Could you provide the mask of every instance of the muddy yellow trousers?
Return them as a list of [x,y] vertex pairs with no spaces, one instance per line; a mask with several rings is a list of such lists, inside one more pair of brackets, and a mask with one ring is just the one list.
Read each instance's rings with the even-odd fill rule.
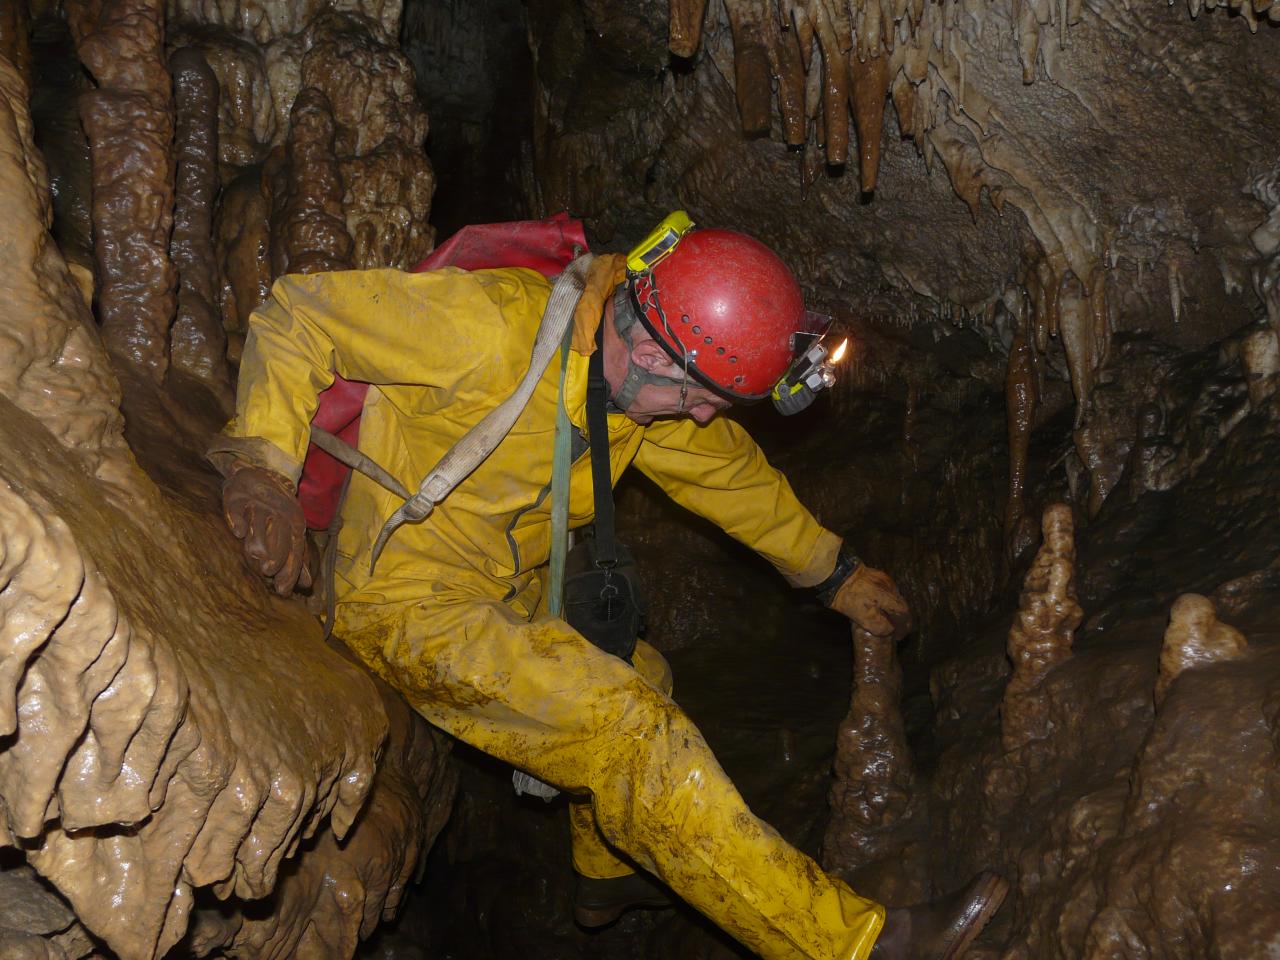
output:
[[574,862],[596,876],[627,871],[594,835],[664,881],[680,896],[766,960],[861,960],[867,956],[883,923],[884,909],[830,876],[751,813],[692,722],[661,688],[664,665],[651,649],[641,647],[640,671],[591,645],[561,620],[541,615],[528,622],[502,602],[468,599],[400,604],[339,604],[337,630],[355,654],[396,687],[427,720],[472,745],[590,802],[573,805]]

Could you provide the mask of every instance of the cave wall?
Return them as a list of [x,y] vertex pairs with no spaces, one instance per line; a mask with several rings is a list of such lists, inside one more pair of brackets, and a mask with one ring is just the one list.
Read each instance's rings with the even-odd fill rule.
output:
[[66,8],[7,3],[0,40],[0,199],[7,229],[0,276],[5,460],[0,475],[0,822],[0,954],[39,957],[204,955],[344,957],[391,915],[449,812],[455,779],[446,742],[386,687],[328,643],[301,600],[282,602],[246,572],[221,516],[218,480],[202,453],[225,418],[244,320],[280,270],[414,264],[430,247],[431,169],[421,148],[428,124],[396,42],[399,6],[333,10],[326,5],[164,6],[147,0],[109,0]]

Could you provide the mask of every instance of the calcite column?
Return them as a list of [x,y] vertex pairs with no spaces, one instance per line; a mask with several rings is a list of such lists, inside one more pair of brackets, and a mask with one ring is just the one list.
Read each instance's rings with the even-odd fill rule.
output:
[[1072,514],[1067,504],[1050,505],[1044,512],[1042,523],[1043,543],[1025,579],[1018,610],[1008,636],[1008,654],[1015,670],[1006,687],[1001,708],[1002,741],[1007,752],[1050,737],[1052,731],[1050,714],[1041,686],[1052,669],[1070,658],[1074,633],[1083,618],[1083,611],[1076,599],[1074,580],[1074,550]]
[[81,98],[81,118],[91,146],[99,318],[107,349],[144,370],[159,383],[168,365],[168,332],[175,313],[177,276],[169,256],[169,238],[173,223],[173,114],[170,77],[164,62],[164,5],[162,0],[67,0],[67,14],[80,59],[93,76],[98,87]]
[[876,636],[858,627],[853,628],[855,661],[854,688],[849,712],[839,728],[835,764],[836,782],[830,791],[831,819],[824,840],[824,866],[835,871],[847,870],[867,862],[870,844],[887,828],[896,823],[908,806],[913,775],[900,700],[903,675],[895,653],[895,638]]
[[218,81],[201,52],[193,46],[176,51],[171,60],[177,118],[176,204],[170,250],[179,275],[177,314],[172,330],[171,356],[174,366],[205,380],[227,396],[231,393],[226,358],[226,337],[218,311],[216,295],[216,265],[212,235],[213,207],[218,191]]
[[301,90],[293,104],[285,164],[273,175],[272,234],[272,260],[275,274],[321,272],[349,267],[352,249],[351,237],[347,232],[343,210],[343,184],[334,150],[335,124],[330,101],[322,91],[310,86]]

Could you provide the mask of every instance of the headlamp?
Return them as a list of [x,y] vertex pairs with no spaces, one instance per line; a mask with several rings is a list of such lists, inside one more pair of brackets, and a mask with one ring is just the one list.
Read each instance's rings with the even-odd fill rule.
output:
[[834,366],[842,360],[848,346],[846,337],[829,356],[826,348],[820,339],[796,359],[788,371],[775,385],[771,395],[775,408],[782,414],[788,416],[798,413],[810,406],[819,392],[834,385],[836,379]]
[[667,216],[635,247],[627,255],[627,268],[631,273],[638,274],[649,270],[671,253],[682,237],[694,229],[694,224],[685,211],[677,210]]

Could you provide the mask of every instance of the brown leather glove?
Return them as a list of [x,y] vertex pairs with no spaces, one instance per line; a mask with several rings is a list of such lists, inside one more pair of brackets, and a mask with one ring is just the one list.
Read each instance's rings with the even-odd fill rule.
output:
[[829,606],[847,617],[856,625],[877,636],[903,636],[911,629],[911,615],[908,607],[891,578],[882,571],[859,563],[838,588],[831,600]]
[[306,537],[306,528],[303,510],[288,480],[275,472],[240,461],[233,465],[224,482],[222,490],[224,516],[233,534],[242,541],[245,561],[253,571],[272,579],[275,591],[282,596],[288,596],[296,586],[309,587],[312,581]]

